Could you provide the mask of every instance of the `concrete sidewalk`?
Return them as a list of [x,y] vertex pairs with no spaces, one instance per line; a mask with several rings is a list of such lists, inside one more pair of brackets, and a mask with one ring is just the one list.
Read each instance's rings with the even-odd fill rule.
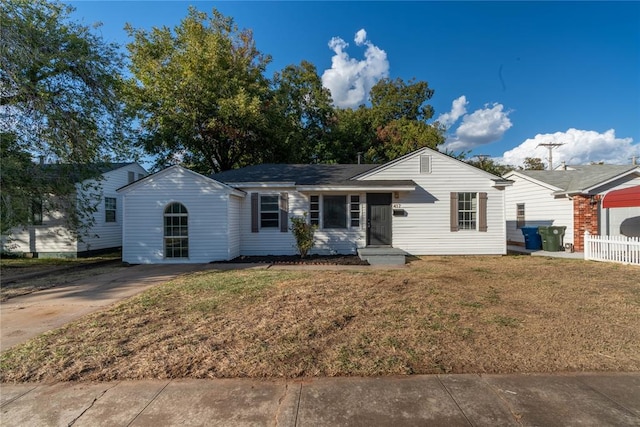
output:
[[217,380],[164,380],[97,383],[76,383],[0,385],[1,411],[0,423],[4,426],[216,426],[504,426],[640,426],[640,374],[597,373],[593,374],[532,375],[430,375],[372,378],[316,378],[301,380],[262,380],[239,379]]

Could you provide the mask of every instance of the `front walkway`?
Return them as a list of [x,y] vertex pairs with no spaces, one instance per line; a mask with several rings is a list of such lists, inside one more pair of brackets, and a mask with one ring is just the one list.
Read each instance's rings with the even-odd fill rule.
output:
[[508,245],[507,250],[508,254],[518,254],[536,256],[540,256],[560,258],[575,259],[580,259],[584,260],[584,252],[578,252],[556,251],[555,252],[540,250],[535,250],[527,249],[523,246],[512,245]]

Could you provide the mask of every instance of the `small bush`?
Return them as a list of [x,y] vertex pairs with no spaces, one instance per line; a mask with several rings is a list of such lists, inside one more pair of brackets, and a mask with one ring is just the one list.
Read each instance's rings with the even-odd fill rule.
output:
[[307,222],[307,214],[306,212],[300,217],[291,217],[291,224],[290,229],[295,237],[297,250],[303,259],[314,246],[314,234],[317,228],[318,227]]

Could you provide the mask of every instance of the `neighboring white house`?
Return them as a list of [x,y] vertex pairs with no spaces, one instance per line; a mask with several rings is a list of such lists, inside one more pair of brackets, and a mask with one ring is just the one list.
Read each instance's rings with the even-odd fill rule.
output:
[[[29,225],[13,228],[7,236],[2,236],[2,250],[6,252],[28,254],[42,258],[51,257],[73,257],[94,252],[122,248],[122,231],[123,217],[121,197],[116,191],[118,188],[142,178],[148,174],[138,163],[110,163],[102,165],[96,165],[103,176],[98,180],[86,180],[76,185],[79,198],[83,188],[96,188],[91,190],[86,190],[85,194],[95,195],[95,206],[96,210],[93,214],[93,225],[82,233],[79,240],[69,229],[65,221],[65,212],[60,210],[48,211],[41,206],[37,209],[39,213]],[[43,165],[54,169],[57,165]]]
[[615,165],[596,164],[579,166],[563,166],[555,170],[532,170],[512,171],[504,175],[505,179],[513,180],[513,185],[506,190],[507,238],[509,244],[523,245],[524,239],[521,228],[525,226],[566,226],[563,243],[571,243],[577,251],[583,251],[583,238],[585,231],[594,234],[620,235],[621,225],[626,219],[640,215],[640,208],[632,207],[615,210],[601,207],[601,200],[609,192],[640,185],[640,167],[635,165]]
[[206,177],[178,166],[173,166],[119,189],[123,197],[124,218],[123,231],[123,261],[133,264],[150,263],[197,263],[232,259],[241,255],[288,255],[297,253],[294,238],[289,228],[290,217],[307,215],[309,221],[319,227],[315,235],[316,244],[311,254],[353,254],[365,247],[394,247],[415,255],[432,254],[506,254],[504,190],[510,182],[431,149],[424,148],[383,165],[318,165],[262,164],[225,172]]

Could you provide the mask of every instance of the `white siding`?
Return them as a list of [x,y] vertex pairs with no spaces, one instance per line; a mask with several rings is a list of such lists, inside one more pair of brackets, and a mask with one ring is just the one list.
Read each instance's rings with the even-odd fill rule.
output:
[[514,181],[513,185],[506,190],[506,208],[507,240],[511,242],[519,242],[524,244],[524,237],[521,230],[516,227],[517,211],[517,204],[525,204],[525,226],[566,226],[563,243],[573,243],[574,230],[573,217],[573,201],[566,197],[553,197],[554,190],[517,176],[512,176],[508,178]]
[[[461,162],[439,153],[432,153],[430,173],[420,174],[420,151],[364,179],[369,180],[412,180],[418,185],[414,192],[402,192],[392,199],[392,203],[406,212],[406,216],[392,216],[392,230],[393,246],[404,250],[415,255],[440,254],[466,255],[477,254],[506,254],[504,203],[504,191],[492,187],[494,183],[488,174]],[[471,230],[450,231],[450,192],[487,192],[487,233]]]
[[[319,254],[323,255],[338,254],[356,254],[358,248],[362,248],[366,246],[366,233],[365,224],[366,208],[365,193],[361,193],[353,192],[349,193],[343,192],[325,192],[321,195],[342,195],[346,196],[348,201],[351,195],[358,195],[360,198],[360,227],[350,227],[344,230],[328,229],[319,228],[315,234],[315,245],[310,254]],[[303,210],[307,212],[309,211],[308,195],[306,195]],[[349,218],[346,223],[349,224]]]
[[[219,260],[226,260],[230,259],[228,223],[229,188],[203,177],[199,179],[184,169],[175,168],[150,178],[124,193],[124,204],[123,261],[133,264],[162,263],[204,263]],[[164,258],[164,240],[163,217],[166,206],[173,202],[183,203],[188,212],[189,258]]]
[[[9,238],[3,236],[3,247],[13,252],[37,252],[40,257],[45,257],[49,255],[61,255],[76,256],[78,252],[112,248],[118,248],[122,246],[122,200],[116,189],[127,184],[129,171],[135,172],[136,176],[147,173],[139,164],[134,163],[106,173],[98,183],[99,201],[97,201],[97,209],[94,213],[95,222],[91,228],[84,230],[80,240],[77,240],[65,225],[64,213],[60,211],[45,213],[42,225],[30,226],[25,228],[19,227],[13,229]],[[106,223],[105,218],[104,197],[111,197],[116,198],[116,222]],[[95,184],[94,180],[84,182],[84,184]],[[92,194],[96,190],[90,190]]]
[[229,252],[228,259],[233,259],[241,255],[240,246],[240,224],[241,214],[240,210],[242,205],[242,198],[234,196],[229,197],[228,214],[228,224],[229,246]]
[[301,215],[304,208],[304,197],[293,188],[240,188],[248,194],[242,201],[240,212],[240,253],[245,256],[254,255],[292,255],[297,253],[295,246],[295,239],[290,231],[285,232],[281,232],[279,228],[260,228],[257,233],[251,232],[251,193],[277,195],[285,191],[288,195],[289,217],[296,215]]
[[[251,193],[268,194],[278,194],[282,192],[288,193],[288,202],[289,206],[288,217],[299,216],[309,212],[309,203],[308,194],[301,193],[291,187],[287,188],[240,188],[248,194],[242,203],[240,220],[241,240],[241,255],[249,256],[254,255],[298,255],[294,237],[290,230],[281,233],[280,229],[268,228],[264,229],[260,228],[257,233],[251,232]],[[355,254],[357,248],[365,246],[365,239],[364,222],[362,218],[360,228],[350,228],[346,230],[328,230],[318,229],[314,235],[315,245],[309,254]],[[331,192],[325,192],[321,194],[335,194],[346,195],[359,193]],[[364,209],[364,194],[360,194],[361,199],[361,217]]]
[[[104,177],[99,183],[101,190],[101,199],[94,214],[95,222],[93,227],[89,231],[88,236],[83,237],[81,242],[78,243],[78,252],[93,250],[112,248],[120,248],[122,244],[122,196],[115,191],[128,183],[128,172],[134,172],[137,179],[139,173],[146,175],[146,171],[139,165],[135,163],[106,173],[105,172]],[[116,222],[105,222],[105,197],[116,198]]]
[[76,242],[75,237],[70,234],[67,228],[59,225],[49,224],[49,225],[18,227],[13,228],[9,236],[3,236],[3,248],[9,252],[22,253],[39,253],[41,257],[45,257],[49,254],[67,254],[71,256],[76,256]]
[[595,189],[599,194],[605,194],[610,191],[623,189],[632,187],[640,185],[640,176],[631,175],[611,182],[607,184],[601,186]]

